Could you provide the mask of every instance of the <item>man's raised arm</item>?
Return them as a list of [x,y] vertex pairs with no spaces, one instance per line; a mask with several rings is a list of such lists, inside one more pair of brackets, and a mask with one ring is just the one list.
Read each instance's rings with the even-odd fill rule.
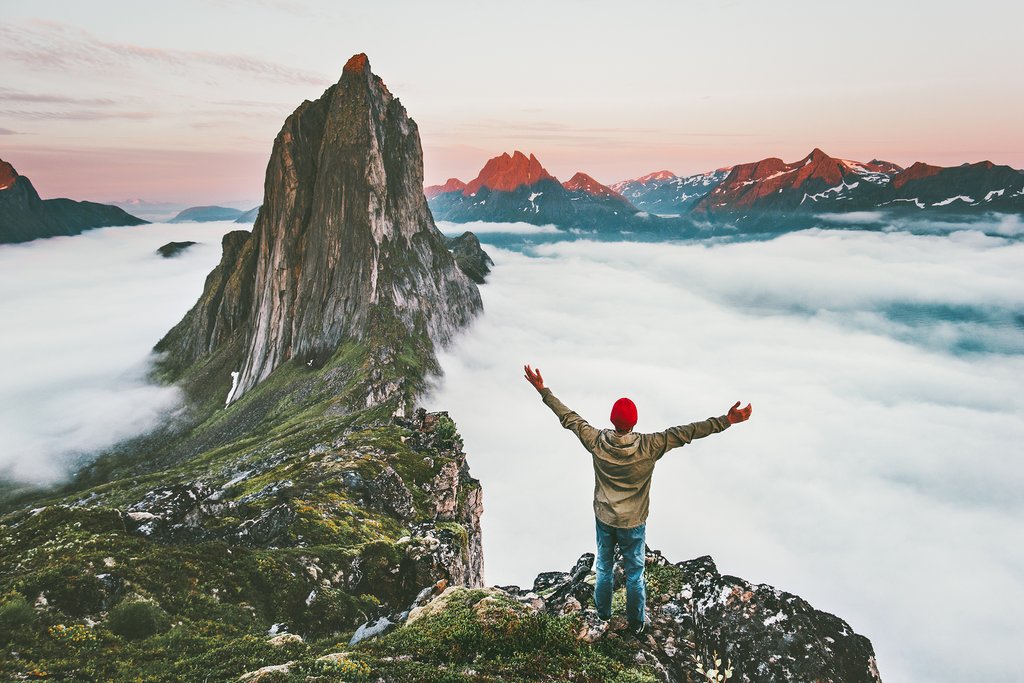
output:
[[727,414],[702,421],[671,428],[651,435],[659,458],[667,451],[687,444],[696,439],[702,438],[723,431],[733,424],[745,421],[751,417],[752,407],[749,403],[745,408],[740,408],[741,403],[737,401],[730,409]]
[[534,370],[528,365],[524,365],[525,379],[541,394],[543,402],[555,413],[563,427],[572,431],[587,449],[593,448],[598,437],[599,430],[593,427],[579,415],[566,406],[544,385],[544,381],[539,369]]

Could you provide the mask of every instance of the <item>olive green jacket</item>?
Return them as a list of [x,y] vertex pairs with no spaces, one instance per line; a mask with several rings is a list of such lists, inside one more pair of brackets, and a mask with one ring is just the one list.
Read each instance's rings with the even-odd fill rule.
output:
[[620,434],[612,429],[598,430],[562,403],[548,387],[540,392],[544,403],[555,413],[564,428],[571,430],[592,455],[595,476],[594,511],[598,520],[610,526],[621,528],[632,528],[645,523],[648,515],[651,480],[655,464],[668,450],[688,444],[693,440],[723,431],[731,425],[726,415],[672,428],[656,433],[635,433]]

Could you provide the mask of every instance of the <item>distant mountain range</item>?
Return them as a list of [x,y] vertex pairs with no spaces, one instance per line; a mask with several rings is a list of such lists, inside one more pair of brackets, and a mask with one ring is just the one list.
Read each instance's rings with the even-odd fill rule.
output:
[[79,201],[63,198],[42,200],[29,179],[17,172],[11,164],[0,159],[0,244],[30,241],[37,238],[64,235],[75,235],[92,228],[143,224],[147,222],[128,213],[118,207],[93,202]]
[[488,161],[475,179],[468,183],[452,178],[443,185],[426,187],[425,193],[435,218],[459,222],[479,220],[502,222],[524,221],[529,223],[573,226],[585,229],[621,229],[640,224],[639,210],[620,194],[583,173],[577,173],[570,181],[563,183],[545,170],[535,156],[517,151],[512,155],[505,153]]
[[531,154],[504,154],[488,161],[475,179],[467,184],[456,178],[424,189],[435,218],[453,221],[516,221],[603,230],[676,228],[693,222],[738,224],[769,230],[784,217],[788,227],[817,220],[819,215],[869,211],[929,215],[1004,213],[1024,213],[1024,172],[987,161],[953,167],[934,166],[918,162],[907,168],[879,159],[863,162],[834,158],[817,148],[801,160],[789,164],[775,157],[690,176],[678,176],[665,170],[606,186],[581,172],[562,184]]

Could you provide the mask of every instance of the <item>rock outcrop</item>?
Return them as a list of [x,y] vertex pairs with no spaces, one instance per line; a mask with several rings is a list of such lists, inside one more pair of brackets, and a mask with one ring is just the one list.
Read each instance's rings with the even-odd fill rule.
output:
[[[636,679],[676,683],[710,680],[706,672],[714,668],[724,678],[745,683],[881,683],[872,643],[836,616],[817,610],[798,596],[761,584],[755,584],[720,573],[709,556],[671,565],[659,552],[647,549],[647,630],[639,638],[628,633],[623,615],[614,615],[610,622],[599,621],[593,608],[593,554],[584,554],[568,572],[548,572],[538,575],[531,587],[504,586],[475,591],[443,584],[425,589],[406,610],[385,620],[364,624],[352,640],[352,645],[380,636],[400,625],[429,632],[429,619],[448,624],[458,607],[466,607],[474,626],[486,633],[490,624],[520,623],[531,619],[539,622],[544,616],[564,619],[576,624],[578,641],[595,644],[616,642],[619,649],[629,652]],[[618,593],[624,589],[623,572],[617,564],[615,588]],[[431,656],[427,651],[404,655],[412,659]],[[384,676],[384,681],[401,680]]]
[[0,244],[30,241],[36,238],[78,234],[88,229],[112,226],[141,225],[148,222],[129,214],[119,207],[92,202],[71,200],[63,198],[42,200],[29,179],[17,173],[12,165],[0,158]]
[[158,254],[165,258],[172,258],[182,253],[190,247],[197,243],[193,241],[172,241],[163,245],[156,250]]
[[490,257],[482,248],[476,235],[471,232],[467,231],[460,236],[453,238],[447,238],[447,245],[455,258],[457,265],[469,278],[478,284],[483,284],[494,263]]
[[[222,354],[218,363],[206,363],[226,377],[225,366],[238,373],[227,400],[237,401],[283,364],[294,359],[314,369],[322,367],[343,343],[354,342],[370,348],[379,374],[410,348],[431,369],[434,345],[444,344],[482,308],[477,287],[459,270],[431,216],[422,189],[422,154],[417,126],[380,79],[372,73],[365,55],[356,55],[345,65],[341,79],[317,100],[303,102],[287,120],[276,139],[267,169],[264,199],[250,237],[231,237],[220,265],[209,278],[202,297],[186,318],[157,345],[168,378],[173,379],[208,355]],[[366,405],[378,404],[402,392],[401,381],[380,376],[367,379]]]

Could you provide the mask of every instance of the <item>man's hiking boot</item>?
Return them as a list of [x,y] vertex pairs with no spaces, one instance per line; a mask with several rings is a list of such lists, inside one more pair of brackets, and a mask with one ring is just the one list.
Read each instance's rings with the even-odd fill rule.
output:
[[641,622],[638,624],[634,623],[630,623],[627,630],[628,634],[638,639],[642,638],[643,634],[645,633],[646,627],[646,622]]

